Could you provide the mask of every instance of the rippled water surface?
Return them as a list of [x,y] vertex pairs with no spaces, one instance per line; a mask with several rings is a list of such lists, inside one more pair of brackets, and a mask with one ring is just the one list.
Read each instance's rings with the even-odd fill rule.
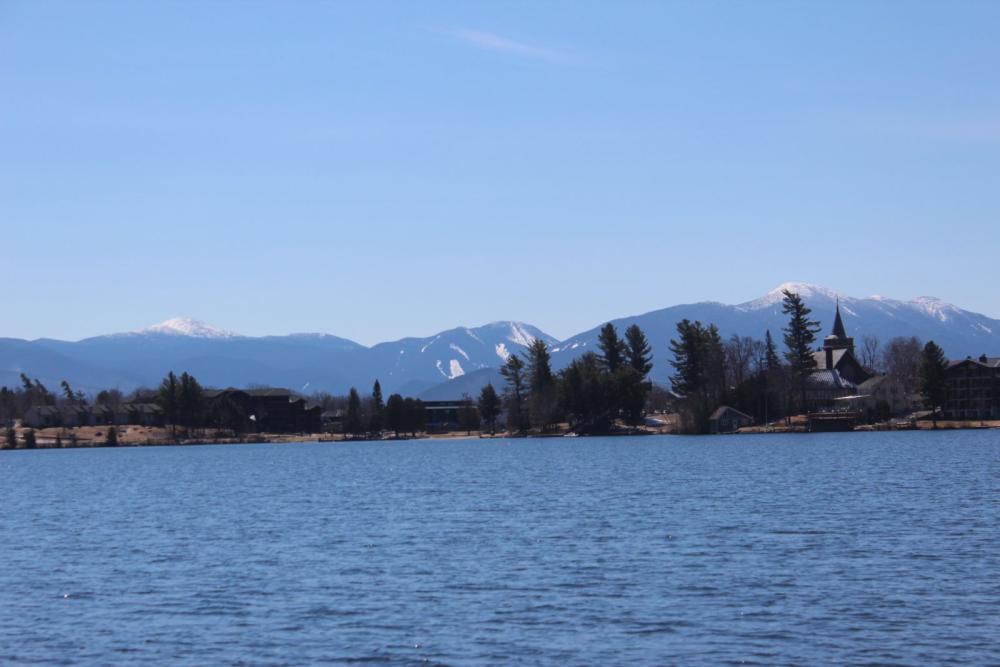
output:
[[1000,664],[1000,431],[687,438],[668,437],[497,441],[439,441],[0,452],[0,663],[296,664],[322,662],[485,664],[887,664]]

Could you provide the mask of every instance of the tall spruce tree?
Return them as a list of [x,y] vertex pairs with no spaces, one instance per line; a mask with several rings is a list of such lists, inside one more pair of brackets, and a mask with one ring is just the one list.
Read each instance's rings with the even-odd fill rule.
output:
[[672,390],[682,397],[682,416],[685,420],[684,430],[704,433],[708,428],[708,420],[711,413],[725,397],[725,351],[718,329],[714,324],[705,327],[698,321],[684,319],[677,324],[678,338],[671,340],[670,345],[674,357],[671,363],[676,372],[671,377]]
[[347,406],[344,421],[344,429],[346,434],[356,437],[365,433],[364,425],[362,420],[360,396],[356,388],[351,387],[349,392]]
[[177,402],[177,411],[178,419],[184,427],[187,434],[190,434],[191,429],[201,422],[204,411],[204,392],[201,386],[195,378],[186,372],[183,372],[179,379]]
[[800,396],[800,410],[807,411],[807,390],[810,377],[816,366],[813,347],[820,328],[819,322],[809,318],[811,311],[799,295],[786,289],[783,293],[782,312],[790,317],[788,324],[783,330],[786,349],[785,356],[789,363],[789,367],[796,380]]
[[524,363],[518,355],[511,354],[501,368],[501,375],[505,378],[507,385],[504,398],[504,405],[507,412],[507,430],[522,433],[526,433],[530,425],[530,416],[525,398],[526,390]]
[[396,438],[398,439],[400,434],[405,428],[405,403],[403,397],[397,393],[389,396],[386,405],[385,415],[387,427],[394,432]]
[[179,409],[180,385],[176,376],[171,370],[161,384],[158,393],[157,401],[163,411],[165,420],[170,425],[173,436],[176,436],[176,426],[178,421]]
[[385,409],[382,392],[379,380],[376,379],[373,386],[372,397],[372,412],[369,425],[369,431],[377,437],[380,435],[384,425]]
[[647,397],[652,388],[652,383],[648,381],[648,375],[652,369],[652,350],[644,333],[638,325],[632,324],[625,331],[625,365],[622,370],[617,384],[621,407],[625,420],[634,426],[640,424],[644,420]]
[[526,355],[526,370],[528,389],[528,408],[530,423],[534,426],[546,431],[557,418],[557,393],[555,379],[551,369],[551,359],[547,344],[541,338],[535,338],[528,348]]
[[933,426],[937,428],[938,410],[947,402],[948,390],[946,379],[948,364],[943,349],[931,339],[924,347],[921,359],[920,378],[920,387],[921,395],[925,403],[932,411]]
[[502,409],[501,404],[501,400],[492,384],[488,383],[481,390],[478,400],[478,407],[480,416],[484,424],[488,426],[491,436],[495,434],[497,420],[500,415]]
[[614,376],[607,372],[600,358],[594,352],[588,352],[571,362],[560,374],[559,388],[561,405],[574,431],[581,433],[595,434],[606,433],[612,429],[617,411],[612,383]]
[[625,345],[619,337],[616,329],[613,324],[607,323],[601,329],[598,336],[598,345],[600,349],[599,359],[603,368],[610,373],[616,373],[624,362],[625,350]]

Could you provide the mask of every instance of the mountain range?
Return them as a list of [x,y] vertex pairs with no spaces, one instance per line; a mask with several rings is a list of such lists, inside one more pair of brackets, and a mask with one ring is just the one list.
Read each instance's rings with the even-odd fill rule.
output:
[[[385,393],[397,392],[431,399],[454,398],[475,393],[487,382],[499,382],[498,368],[510,354],[523,352],[533,339],[541,338],[550,346],[554,368],[560,369],[585,352],[596,348],[601,321],[593,328],[561,341],[528,324],[511,321],[496,322],[473,328],[457,327],[426,338],[408,338],[367,346],[329,334],[302,334],[256,337],[244,336],[186,318],[177,318],[137,331],[99,336],[72,342],[49,339],[25,340],[0,337],[0,385],[17,386],[22,371],[52,388],[65,378],[76,389],[91,391],[114,386],[126,391],[142,386],[156,386],[169,370],[190,372],[206,386],[282,386],[307,393],[318,390],[344,394],[353,385],[366,392],[378,377]],[[799,292],[823,328],[820,338],[828,332],[838,301],[849,336],[875,335],[884,343],[894,336],[916,336],[922,340],[936,340],[953,359],[985,353],[1000,354],[1000,320],[973,313],[931,296],[904,301],[878,296],[856,299],[819,286],[788,282],[757,299],[736,305],[708,302],[672,306],[643,314],[610,320],[621,330],[634,323],[644,329],[654,351],[653,380],[666,383],[670,373],[669,342],[682,318],[716,324],[725,338],[733,334],[762,338],[769,329],[779,345],[786,318],[781,311],[782,289]]]

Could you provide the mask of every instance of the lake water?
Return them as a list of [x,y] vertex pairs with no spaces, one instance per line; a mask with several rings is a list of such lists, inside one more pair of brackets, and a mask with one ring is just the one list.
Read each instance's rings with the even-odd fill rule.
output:
[[0,452],[0,663],[241,665],[368,662],[374,664],[946,664],[1000,664],[1000,431],[969,432],[469,441],[437,441]]

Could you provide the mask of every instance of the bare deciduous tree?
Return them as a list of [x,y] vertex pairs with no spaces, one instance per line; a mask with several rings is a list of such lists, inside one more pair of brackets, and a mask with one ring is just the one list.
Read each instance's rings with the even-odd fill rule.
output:
[[862,365],[871,373],[879,373],[881,364],[880,342],[877,336],[873,335],[864,335],[862,339],[861,358]]

